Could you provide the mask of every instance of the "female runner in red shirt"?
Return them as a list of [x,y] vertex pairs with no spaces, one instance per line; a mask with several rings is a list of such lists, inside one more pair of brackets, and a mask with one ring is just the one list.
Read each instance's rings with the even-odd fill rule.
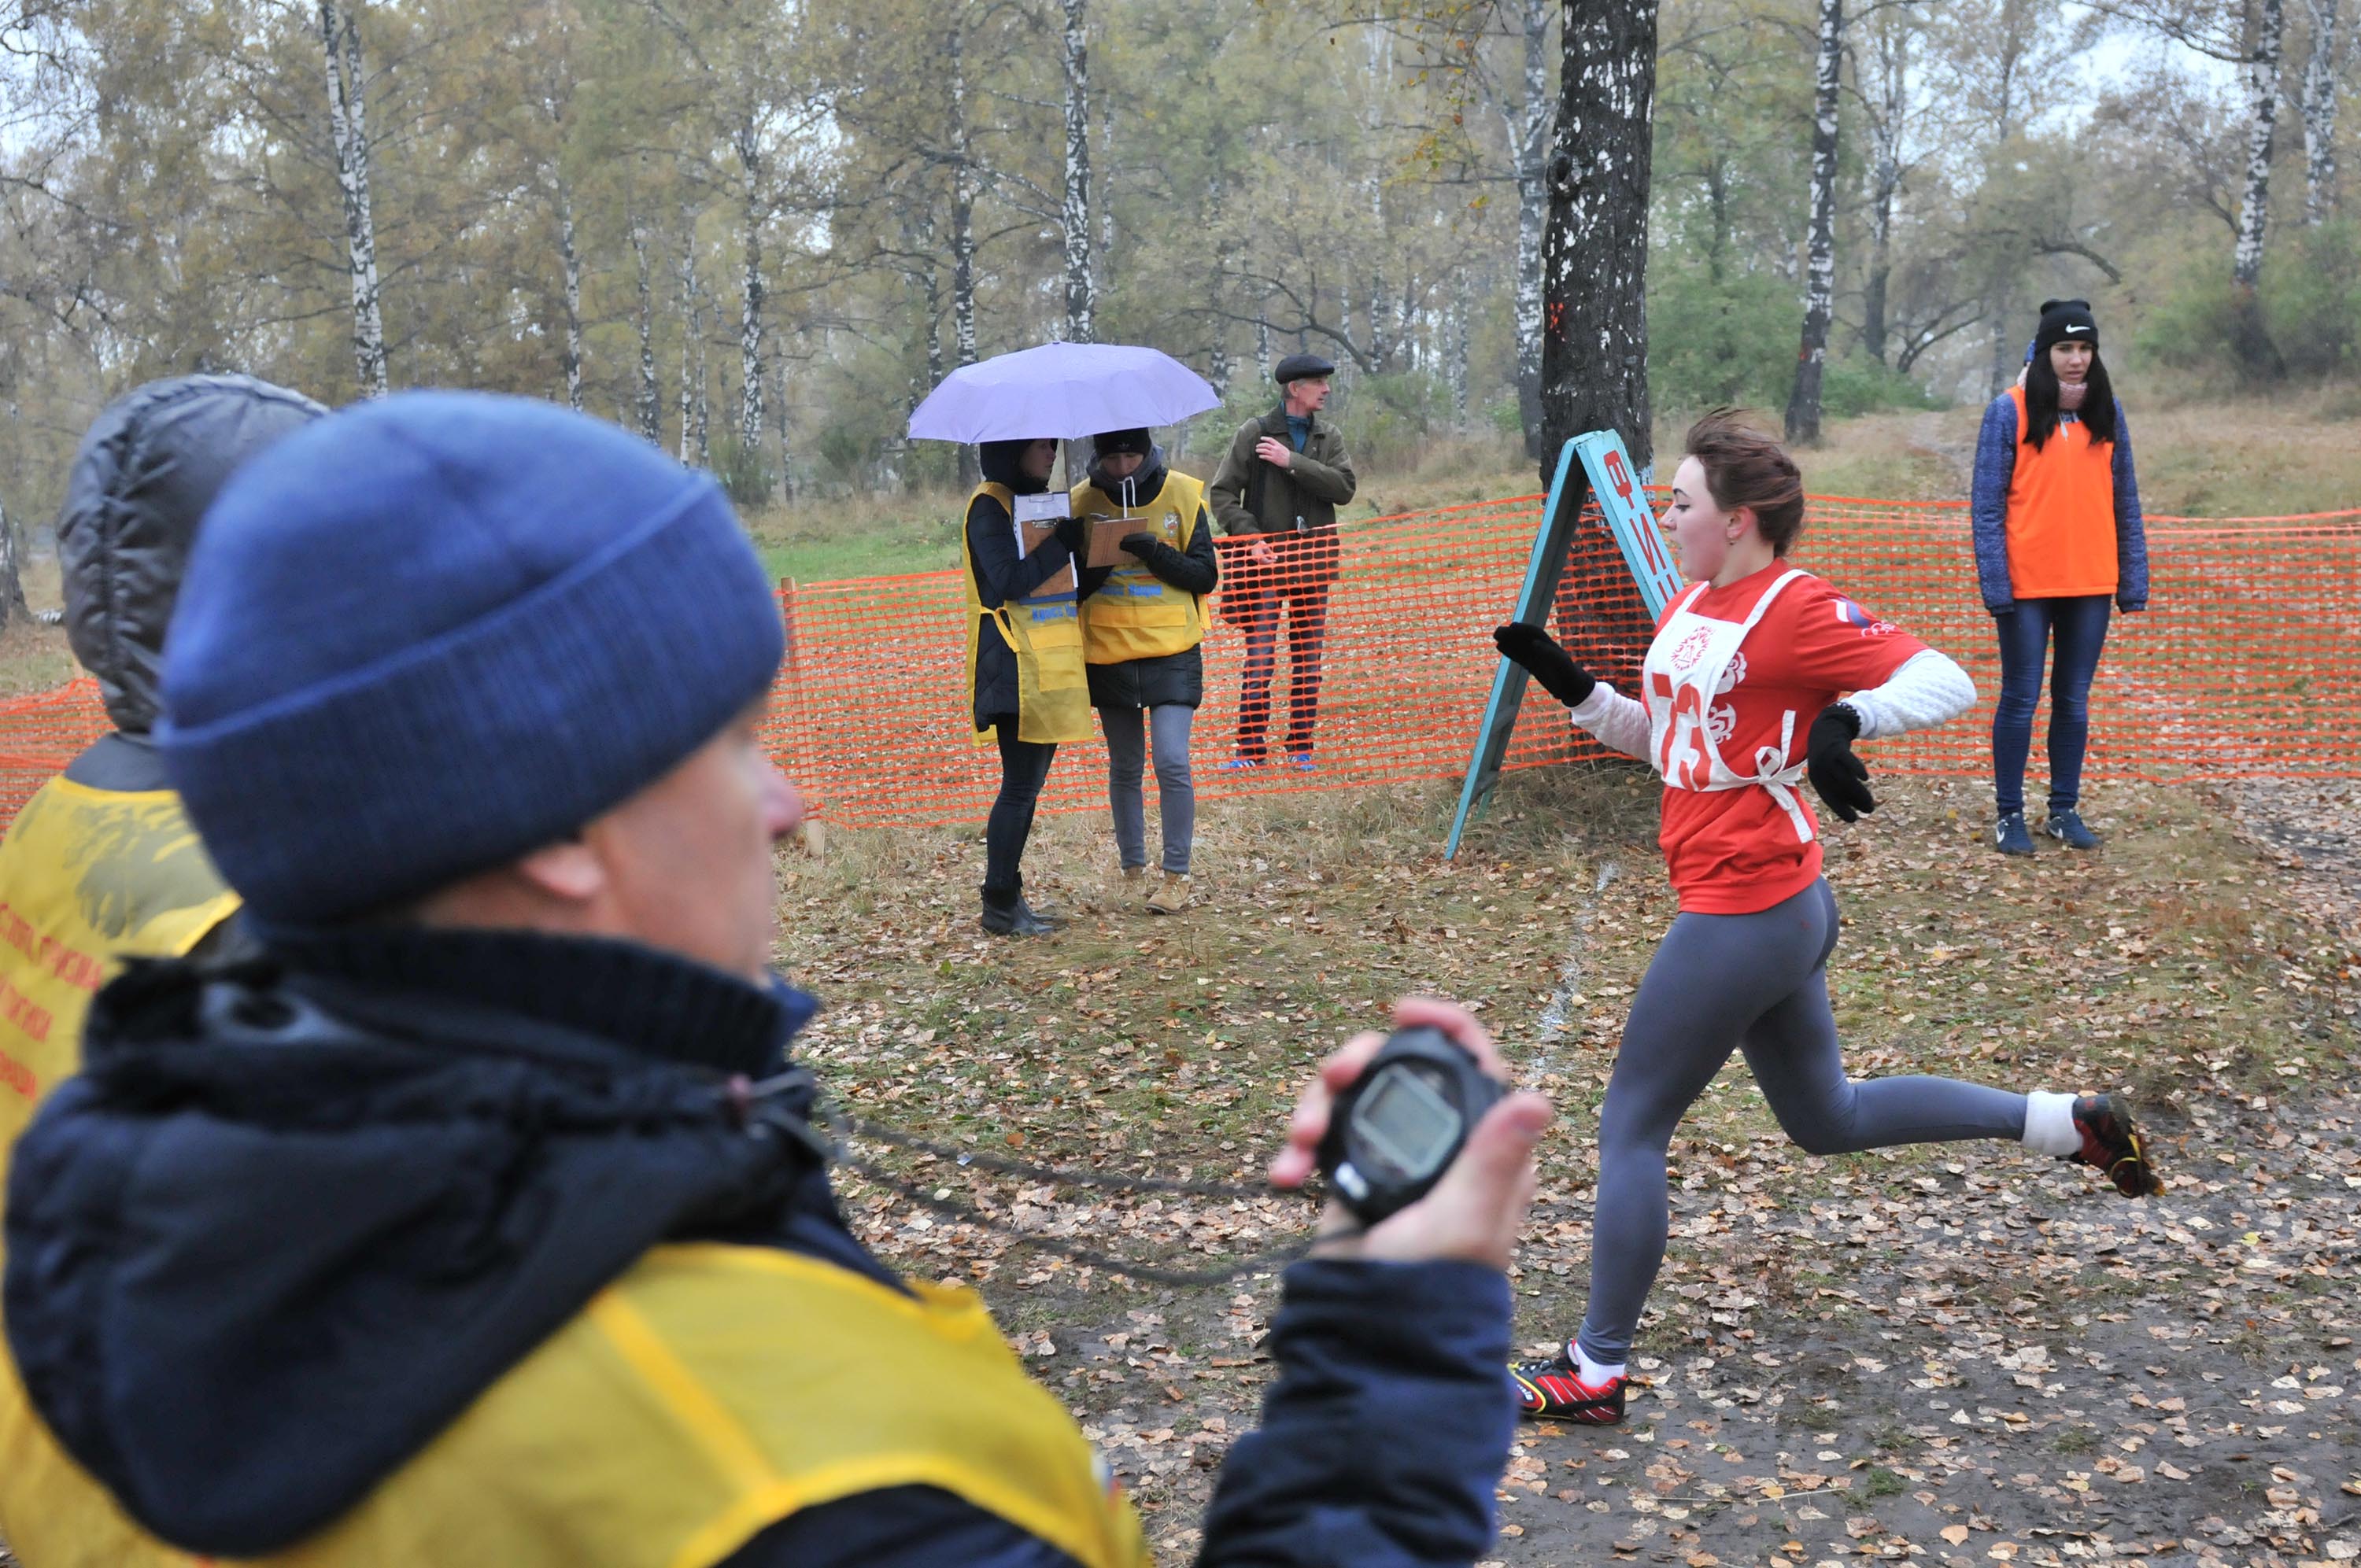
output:
[[1850,1081],[1844,1069],[1823,970],[1839,926],[1813,816],[1798,787],[1806,778],[1844,821],[1874,808],[1852,741],[1935,725],[1970,707],[1975,690],[1960,666],[1784,561],[1804,521],[1800,473],[1780,444],[1723,411],[1690,430],[1666,515],[1689,586],[1667,609],[1643,664],[1644,701],[1624,696],[1584,673],[1542,629],[1515,623],[1496,630],[1498,645],[1573,710],[1573,720],[1611,748],[1649,761],[1664,780],[1660,839],[1681,909],[1639,987],[1601,1112],[1590,1302],[1579,1333],[1554,1361],[1516,1369],[1524,1410],[1536,1416],[1608,1425],[1623,1418],[1627,1350],[1664,1254],[1668,1224],[1666,1156],[1674,1127],[1736,1048],[1741,1051],[1783,1129],[1809,1153],[1827,1155],[1911,1143],[1996,1138],[2097,1167],[2128,1197],[2160,1190],[2125,1108],[2110,1094],[2020,1093],[1923,1075]]

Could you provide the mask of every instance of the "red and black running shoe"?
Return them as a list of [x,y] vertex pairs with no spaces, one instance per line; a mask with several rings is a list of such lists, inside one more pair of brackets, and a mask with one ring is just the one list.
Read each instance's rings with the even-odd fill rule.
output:
[[1551,1361],[1519,1365],[1510,1369],[1519,1392],[1521,1413],[1530,1418],[1602,1425],[1619,1424],[1624,1420],[1627,1377],[1617,1376],[1597,1386],[1583,1383],[1565,1352]]
[[2104,1174],[2122,1195],[2133,1198],[2160,1195],[2165,1190],[2147,1157],[2127,1108],[2112,1094],[2084,1094],[2075,1100],[2070,1114],[2081,1139],[2081,1149],[2067,1158],[2092,1167]]

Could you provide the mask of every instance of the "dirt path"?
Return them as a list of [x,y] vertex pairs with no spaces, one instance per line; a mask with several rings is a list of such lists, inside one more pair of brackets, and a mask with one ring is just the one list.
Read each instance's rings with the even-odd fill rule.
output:
[[1866,1179],[1835,1200],[1755,1209],[1722,1195],[1676,1194],[1675,1222],[1715,1235],[1710,1259],[1692,1258],[1644,1342],[1657,1351],[1652,1387],[1623,1431],[1534,1429],[1512,1471],[1503,1563],[1829,1562],[1861,1555],[2033,1563],[2179,1553],[2243,1563],[2329,1563],[2361,1555],[2361,1371],[2350,1282],[2361,1159],[2353,1127],[2361,1102],[2338,1094],[2290,1111],[2265,1103],[2197,1101],[2188,1127],[2159,1141],[2173,1190],[2147,1204],[2124,1202],[2077,1170],[1975,1148],[1938,1174],[1881,1186]]
[[[2361,1325],[2349,1281],[2361,1255],[2361,1098],[2341,1093],[2289,1106],[2226,1092],[2192,1098],[2188,1123],[2158,1140],[2172,1190],[2159,1201],[2125,1202],[2081,1169],[1973,1145],[1945,1165],[1772,1166],[1749,1152],[1714,1179],[1674,1192],[1674,1251],[1642,1335],[1643,1389],[1621,1429],[1527,1426],[1503,1486],[1499,1565],[1811,1563],[1910,1555],[1946,1564],[2043,1564],[2150,1556],[2269,1565],[2345,1562],[2361,1555]],[[1020,1338],[1140,1497],[1162,1561],[1185,1561],[1223,1450],[1250,1425],[1268,1368],[1254,1351],[1276,1296],[1268,1277],[1206,1296],[1101,1294],[1103,1317],[1068,1296],[1058,1326]],[[1520,1259],[1521,1333],[1538,1342],[1565,1330],[1580,1308],[1587,1197],[1541,1204]]]
[[2223,787],[2242,831],[2279,865],[2297,896],[2318,916],[2337,925],[2349,938],[2361,941],[2361,782],[2347,780],[2249,781]]

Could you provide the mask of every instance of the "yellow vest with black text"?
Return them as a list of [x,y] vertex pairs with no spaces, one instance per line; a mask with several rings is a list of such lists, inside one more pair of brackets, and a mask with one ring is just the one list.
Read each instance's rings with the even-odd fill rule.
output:
[[[994,627],[1015,656],[1018,677],[1019,740],[1033,743],[1070,742],[1088,739],[1092,728],[1078,596],[1071,591],[985,608],[977,587],[965,526],[961,526],[962,581],[968,609],[967,685],[972,710],[978,634],[985,623]],[[1015,517],[1015,495],[1007,487],[990,482],[979,485],[970,500],[989,496]],[[975,733],[979,745],[995,741],[997,728],[987,726]]]
[[[972,1291],[916,1284],[916,1299],[823,1261],[770,1249],[696,1243],[657,1247],[486,1392],[430,1444],[324,1531],[258,1562],[277,1568],[412,1568],[423,1564],[499,1564],[500,1568],[709,1568],[797,1510],[883,1488],[920,1485],[946,1491],[1049,1544],[1088,1568],[1145,1568],[1149,1560],[1137,1517],[1062,1405],[1027,1376]],[[59,1519],[61,1557],[25,1554],[26,1568],[138,1568],[186,1559],[147,1552],[93,1556],[76,1551],[69,1519]]]
[[[1094,664],[1109,664],[1181,652],[1201,643],[1205,631],[1200,598],[1164,582],[1129,555],[1082,608],[1085,662]],[[1202,506],[1203,487],[1199,480],[1169,471],[1156,500],[1136,512],[1141,529],[1183,554],[1189,548]],[[1129,517],[1135,514],[1091,483],[1074,488],[1071,505],[1076,516]]]
[[[0,1168],[42,1099],[80,1067],[82,1029],[93,993],[130,958],[183,956],[235,911],[239,901],[220,881],[173,791],[102,791],[60,777],[35,792],[0,842]],[[31,1409],[5,1343],[0,1343],[0,1535],[26,1568],[192,1563],[184,1553],[159,1548],[121,1515],[106,1493],[64,1453]]]

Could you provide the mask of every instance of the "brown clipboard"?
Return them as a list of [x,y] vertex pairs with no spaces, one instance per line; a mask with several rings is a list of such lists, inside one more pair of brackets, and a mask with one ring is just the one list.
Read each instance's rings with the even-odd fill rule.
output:
[[[1079,576],[1071,560],[1062,570],[1054,573],[1031,593],[1022,596],[1027,600],[1049,598],[1079,591]],[[1047,542],[1056,538],[1056,524],[1051,521],[1020,522],[1016,524],[1022,555],[1028,558]]]
[[1093,568],[1136,565],[1137,558],[1121,550],[1121,541],[1137,533],[1159,534],[1159,528],[1146,516],[1111,517],[1093,514],[1091,520],[1086,565]]

